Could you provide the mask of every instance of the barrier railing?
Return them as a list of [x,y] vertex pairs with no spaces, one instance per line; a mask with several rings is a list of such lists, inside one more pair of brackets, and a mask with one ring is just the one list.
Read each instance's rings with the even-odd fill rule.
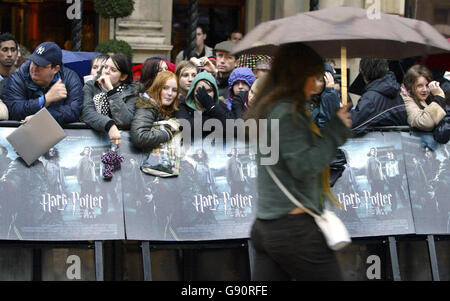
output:
[[[2,205],[0,209],[0,238],[2,246],[16,246],[38,248],[77,246],[94,250],[96,279],[104,280],[103,241],[128,239],[141,241],[142,263],[144,280],[152,280],[151,248],[220,248],[227,244],[247,249],[250,264],[252,260],[252,250],[248,235],[257,201],[255,175],[252,171],[254,160],[245,145],[240,144],[236,158],[221,147],[207,153],[207,161],[199,151],[201,146],[193,145],[182,160],[180,176],[172,179],[156,179],[141,172],[139,166],[146,156],[132,147],[127,132],[123,132],[123,140],[120,152],[126,159],[121,170],[115,172],[112,181],[103,181],[102,176],[103,167],[99,158],[110,148],[107,137],[94,132],[81,122],[65,126],[68,137],[55,146],[59,153],[57,159],[46,154],[31,169],[22,164],[5,138],[20,123],[3,120],[0,124],[0,143],[4,157],[1,172]],[[431,152],[423,148],[431,134],[412,132],[409,127],[383,127],[363,137],[353,139],[342,147],[348,160],[342,175],[332,189],[346,207],[346,211],[338,212],[357,243],[372,238],[389,246],[393,280],[401,280],[397,244],[410,235],[426,240],[433,280],[440,280],[434,235],[445,238],[450,233],[448,199],[442,199],[448,192],[449,147],[444,145],[433,145],[436,149]],[[381,170],[386,179],[371,179],[367,169],[370,164]],[[84,182],[83,175],[95,175],[90,184]],[[370,154],[372,147],[376,150],[376,161]],[[230,165],[238,171],[230,176]],[[377,225],[377,229],[371,229],[368,225]],[[434,158],[432,165],[424,164]],[[420,181],[427,181],[419,186]],[[428,190],[422,191],[424,185]]]

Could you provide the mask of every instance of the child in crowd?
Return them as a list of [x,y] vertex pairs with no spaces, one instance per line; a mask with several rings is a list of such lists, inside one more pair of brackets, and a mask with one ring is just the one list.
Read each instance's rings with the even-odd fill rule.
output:
[[425,66],[415,65],[408,70],[404,77],[404,84],[402,87],[402,96],[406,106],[408,124],[413,127],[423,131],[432,131],[441,120],[445,117],[446,113],[445,109],[446,105],[445,95],[438,82],[432,80],[432,74]]
[[180,102],[184,102],[186,98],[188,92],[195,77],[198,73],[198,67],[193,64],[192,62],[188,61],[181,61],[177,66],[175,74],[179,80],[179,100]]
[[229,96],[226,104],[228,110],[233,113],[234,119],[241,118],[243,113],[246,109],[248,105],[247,97],[251,87],[256,79],[253,72],[250,68],[242,67],[234,69],[229,78]]

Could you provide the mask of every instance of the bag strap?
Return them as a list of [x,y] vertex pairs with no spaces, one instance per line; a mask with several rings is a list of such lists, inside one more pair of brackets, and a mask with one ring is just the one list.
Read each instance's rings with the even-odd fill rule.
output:
[[307,208],[294,197],[289,191],[281,182],[270,167],[266,165],[265,167],[272,179],[279,188],[286,196],[292,203],[303,210],[310,215],[315,218],[320,217],[320,216],[314,213],[309,209]]

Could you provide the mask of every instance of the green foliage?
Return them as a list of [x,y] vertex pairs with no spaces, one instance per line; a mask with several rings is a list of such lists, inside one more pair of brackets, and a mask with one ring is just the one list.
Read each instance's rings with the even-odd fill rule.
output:
[[104,18],[121,18],[126,17],[132,14],[134,8],[135,0],[94,0],[94,8],[97,13]]
[[133,51],[132,47],[125,41],[112,39],[104,42],[98,45],[95,49],[96,52],[99,52],[104,54],[119,53],[119,52],[123,53],[129,57],[131,62],[132,61]]

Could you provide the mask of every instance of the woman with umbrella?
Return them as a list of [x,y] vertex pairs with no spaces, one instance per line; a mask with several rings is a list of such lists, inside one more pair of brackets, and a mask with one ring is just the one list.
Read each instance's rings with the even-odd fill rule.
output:
[[247,113],[247,118],[254,118],[258,121],[268,119],[267,128],[260,136],[270,133],[276,119],[279,125],[279,145],[280,159],[272,166],[258,166],[258,192],[259,196],[255,222],[252,227],[251,236],[255,251],[255,263],[252,278],[257,281],[268,280],[341,280],[341,272],[334,253],[328,246],[314,219],[302,209],[293,204],[282,192],[270,175],[275,174],[289,191],[307,208],[319,214],[324,211],[325,201],[332,200],[338,202],[331,192],[328,180],[329,172],[328,167],[334,156],[337,148],[351,136],[351,121],[348,106],[341,108],[325,127],[320,130],[310,119],[306,104],[313,94],[319,93],[319,84],[324,72],[324,61],[314,50],[301,43],[283,44],[277,51],[271,71],[267,76],[255,104]]

